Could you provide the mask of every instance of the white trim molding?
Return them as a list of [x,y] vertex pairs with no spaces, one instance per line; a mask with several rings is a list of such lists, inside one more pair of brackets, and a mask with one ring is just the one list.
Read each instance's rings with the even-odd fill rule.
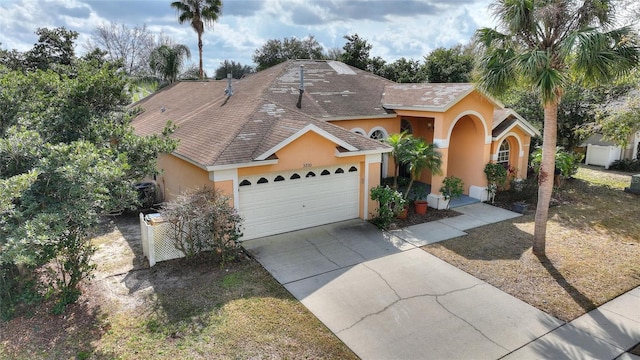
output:
[[226,169],[228,170],[209,171],[209,179],[213,182],[215,187],[215,182],[222,181],[227,181],[231,180],[232,182],[234,207],[239,210],[239,186],[238,173],[237,169]]
[[375,127],[371,129],[367,135],[367,137],[371,138],[371,136],[374,132],[379,130],[380,131],[384,133],[384,138],[386,139],[389,135],[388,131],[383,127],[381,126],[375,126]]
[[348,150],[353,151],[358,150],[355,147],[340,139],[326,131],[313,124],[309,124],[292,135],[277,145],[258,156],[255,160],[264,160],[302,136],[307,133],[311,131],[323,137]]
[[472,115],[478,118],[483,126],[484,130],[485,141],[485,145],[491,143],[491,135],[489,132],[488,127],[486,121],[482,115],[478,112],[473,110],[469,110],[459,113],[452,123],[448,130],[447,140],[451,138],[452,132],[456,125],[459,120],[465,116]]

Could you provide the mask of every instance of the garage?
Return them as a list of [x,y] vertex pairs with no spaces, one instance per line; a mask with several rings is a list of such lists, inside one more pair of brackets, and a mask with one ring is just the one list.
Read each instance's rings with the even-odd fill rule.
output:
[[242,240],[246,240],[359,217],[359,188],[360,170],[357,164],[330,167],[310,168],[294,171],[264,174],[239,178],[239,213],[244,217],[244,227]]

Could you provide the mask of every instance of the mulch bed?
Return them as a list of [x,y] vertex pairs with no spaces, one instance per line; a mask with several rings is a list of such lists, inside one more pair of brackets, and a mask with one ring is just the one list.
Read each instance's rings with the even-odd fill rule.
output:
[[437,210],[429,207],[425,215],[416,214],[415,211],[414,206],[409,206],[409,210],[408,215],[406,219],[402,219],[396,218],[390,226],[390,229],[397,229],[428,222],[435,221],[443,219],[458,216],[462,214],[453,210]]

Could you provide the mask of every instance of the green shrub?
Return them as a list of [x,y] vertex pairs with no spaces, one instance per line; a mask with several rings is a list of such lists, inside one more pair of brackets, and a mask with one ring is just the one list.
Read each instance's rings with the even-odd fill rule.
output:
[[640,171],[640,160],[636,159],[624,159],[622,160],[617,160],[612,163],[609,169],[628,172],[635,172]]
[[378,208],[376,217],[372,221],[376,226],[382,229],[387,229],[395,217],[403,211],[406,202],[401,193],[387,186],[378,185],[370,190],[370,198],[373,200],[378,202]]
[[[561,175],[566,178],[570,178],[577,173],[579,165],[584,158],[584,154],[571,152],[568,152],[559,147],[556,149],[555,162],[555,168],[560,171]],[[542,159],[542,148],[538,147],[531,155],[530,164],[533,168],[536,174],[539,174],[540,166]]]

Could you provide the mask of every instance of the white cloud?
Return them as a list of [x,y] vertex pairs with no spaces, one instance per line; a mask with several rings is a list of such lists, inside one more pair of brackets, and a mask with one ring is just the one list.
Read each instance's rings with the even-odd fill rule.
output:
[[[492,21],[487,11],[488,0],[248,0],[223,0],[222,16],[212,29],[207,27],[203,36],[205,68],[211,75],[222,60],[229,59],[250,66],[252,53],[268,40],[313,35],[326,49],[334,47],[342,48],[345,42],[342,36],[356,33],[373,45],[371,56],[380,56],[390,62],[402,57],[419,59],[438,46],[448,47],[468,40],[477,26],[492,26]],[[197,62],[197,36],[188,24],[178,25],[176,12],[165,2],[149,0],[0,0],[0,40],[2,48],[29,50],[37,40],[35,33],[37,28],[63,26],[80,33],[78,44],[84,43],[95,26],[107,21],[132,26],[146,24],[150,31],[170,37],[176,42],[187,45],[192,51],[192,61]]]

